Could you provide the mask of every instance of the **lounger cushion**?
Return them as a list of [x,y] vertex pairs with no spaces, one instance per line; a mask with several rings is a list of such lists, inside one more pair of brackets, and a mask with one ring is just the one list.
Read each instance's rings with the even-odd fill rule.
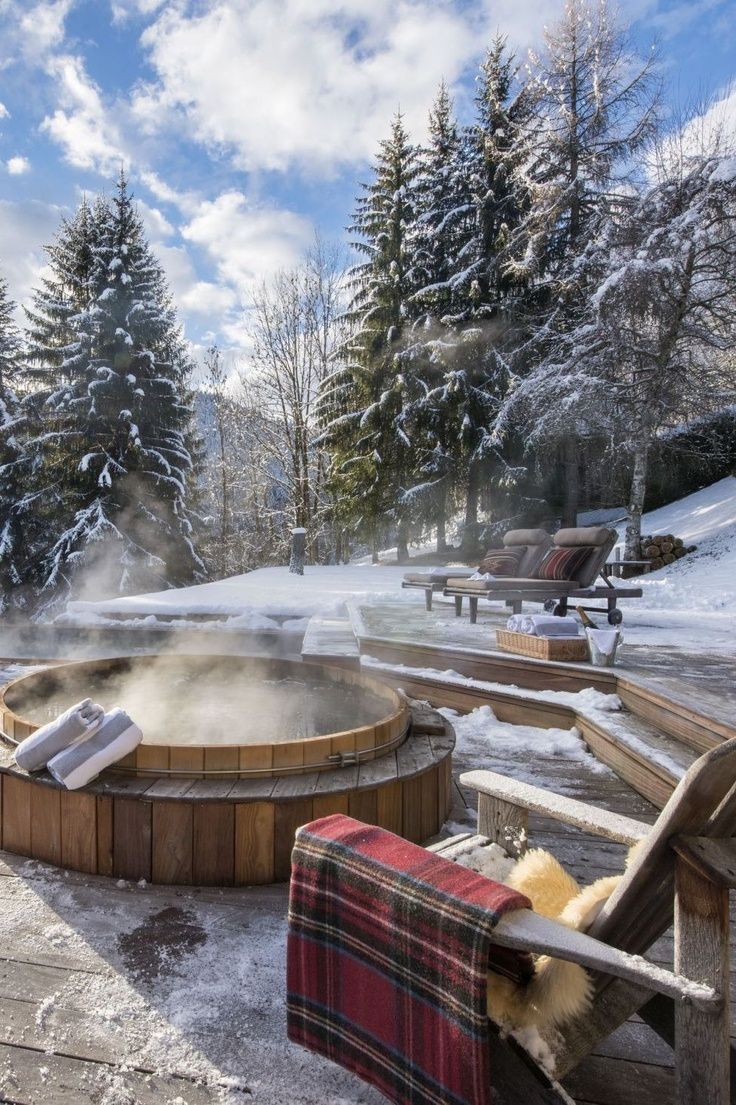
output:
[[550,535],[541,529],[518,529],[508,531],[503,539],[504,546],[526,545],[547,545],[551,543]]
[[520,545],[507,548],[489,550],[484,557],[479,566],[479,571],[499,577],[519,575],[519,567],[526,550],[526,546]]
[[553,536],[554,544],[559,547],[584,546],[592,546],[599,547],[604,545],[609,539],[612,532],[609,528],[602,526],[596,527],[578,527],[561,529]]
[[447,584],[448,589],[469,592],[479,592],[483,593],[491,591],[536,591],[543,592],[551,597],[564,593],[568,593],[570,589],[578,587],[578,583],[574,581],[567,581],[560,583],[546,580],[510,577],[505,577],[490,581],[455,578],[448,579]]
[[570,547],[553,547],[546,554],[535,572],[535,577],[540,580],[551,581],[571,581],[579,578],[580,570],[589,559],[591,553],[596,551],[593,547],[584,545],[574,545]]
[[455,567],[448,567],[445,571],[434,569],[430,572],[418,573],[407,572],[403,578],[405,582],[427,585],[445,585],[448,578],[452,575],[453,577],[462,578],[465,572],[468,576],[472,575],[476,569],[470,568],[465,569],[456,565]]

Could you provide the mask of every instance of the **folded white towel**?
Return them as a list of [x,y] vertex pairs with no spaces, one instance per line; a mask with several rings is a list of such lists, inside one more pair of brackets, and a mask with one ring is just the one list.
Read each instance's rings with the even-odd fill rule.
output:
[[468,578],[474,581],[493,582],[497,577],[489,572],[483,573],[477,571],[468,577]]
[[53,721],[43,726],[22,741],[15,750],[15,759],[18,766],[30,772],[42,769],[50,759],[82,738],[93,734],[101,725],[104,715],[103,707],[87,698],[70,708]]
[[96,778],[104,769],[132,752],[142,740],[142,732],[121,708],[116,707],[104,716],[102,723],[95,733],[55,756],[48,764],[48,770],[57,781],[70,790],[75,790]]
[[574,617],[568,616],[563,617],[552,615],[530,615],[531,628],[526,631],[541,637],[557,636],[566,637],[576,637],[579,633],[579,623]]

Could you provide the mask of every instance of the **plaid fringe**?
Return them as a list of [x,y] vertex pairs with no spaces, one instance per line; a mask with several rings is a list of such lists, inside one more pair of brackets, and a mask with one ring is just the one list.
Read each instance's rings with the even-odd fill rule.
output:
[[506,911],[529,907],[529,900],[516,892],[385,831],[339,814],[311,823],[298,831],[292,859],[287,968],[288,1038],[333,1060],[375,1086],[396,1105],[491,1105],[486,993],[488,967],[522,983],[532,975],[530,956],[492,946],[492,929]]

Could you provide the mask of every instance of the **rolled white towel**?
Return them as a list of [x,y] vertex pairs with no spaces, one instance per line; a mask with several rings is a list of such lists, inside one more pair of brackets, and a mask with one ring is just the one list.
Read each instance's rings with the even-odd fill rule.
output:
[[521,619],[520,626],[520,631],[527,634],[535,635],[535,631],[532,617],[528,615],[520,615]]
[[521,614],[515,614],[510,616],[507,622],[507,629],[514,632],[523,632],[522,626],[525,620],[525,616]]
[[87,784],[99,775],[104,769],[132,752],[142,740],[142,732],[121,708],[117,707],[105,715],[101,725],[95,733],[55,756],[47,765],[49,771],[56,780],[69,790],[74,790]]
[[46,766],[49,760],[81,739],[92,734],[100,728],[104,715],[103,707],[87,698],[70,708],[53,721],[43,726],[22,741],[15,750],[15,759],[18,766],[30,772],[39,770]]
[[579,623],[574,617],[568,616],[563,617],[552,615],[531,615],[530,620],[533,625],[533,634],[541,637],[550,636],[574,637],[579,635]]

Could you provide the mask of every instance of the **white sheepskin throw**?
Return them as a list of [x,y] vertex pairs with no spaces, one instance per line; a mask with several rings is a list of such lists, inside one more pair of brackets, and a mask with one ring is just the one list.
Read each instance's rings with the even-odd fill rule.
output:
[[[488,1016],[505,1029],[513,1031],[532,1028],[542,1031],[559,1028],[586,1011],[590,1004],[593,985],[586,970],[579,965],[544,955],[535,958],[535,974],[526,986],[521,987],[489,971],[488,1000]],[[621,875],[603,878],[582,889],[553,855],[542,849],[529,850],[513,867],[504,882],[524,894],[531,900],[534,911],[576,930],[585,931],[593,921],[620,881]]]

